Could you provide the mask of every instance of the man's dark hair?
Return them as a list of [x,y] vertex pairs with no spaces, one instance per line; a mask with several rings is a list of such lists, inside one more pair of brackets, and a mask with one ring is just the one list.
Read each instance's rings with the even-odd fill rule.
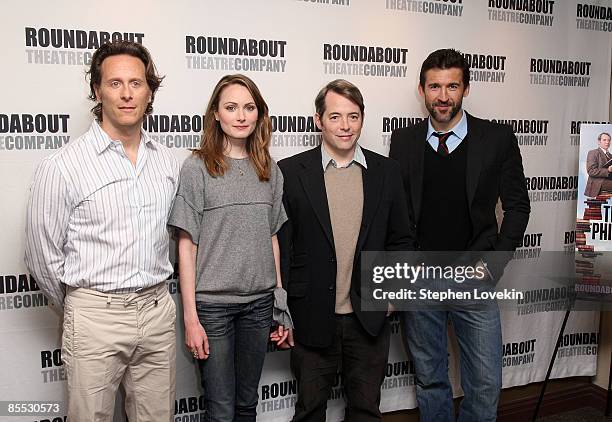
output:
[[315,109],[317,114],[321,117],[323,116],[326,106],[325,102],[325,98],[328,92],[333,92],[340,95],[356,104],[359,108],[363,117],[365,107],[362,95],[359,89],[352,83],[342,79],[337,79],[330,82],[321,89],[315,99]]
[[453,49],[440,49],[433,52],[426,58],[421,67],[419,78],[420,87],[424,88],[426,79],[425,76],[426,72],[431,69],[443,69],[458,68],[462,70],[464,87],[468,87],[470,79],[470,66],[469,64],[460,51]]
[[102,104],[98,102],[96,97],[95,88],[100,86],[102,78],[102,72],[101,67],[104,60],[109,57],[117,55],[127,55],[135,57],[141,60],[145,67],[145,75],[147,83],[151,92],[151,99],[144,113],[149,115],[153,110],[153,104],[155,93],[160,86],[164,77],[158,76],[154,63],[148,50],[141,44],[130,41],[115,41],[106,43],[99,47],[93,54],[90,67],[87,73],[89,78],[90,90],[88,98],[97,103],[91,110],[99,122],[102,122]]

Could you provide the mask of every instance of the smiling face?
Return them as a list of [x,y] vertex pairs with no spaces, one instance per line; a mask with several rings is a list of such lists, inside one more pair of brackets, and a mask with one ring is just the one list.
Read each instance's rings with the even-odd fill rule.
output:
[[419,85],[419,93],[423,97],[426,107],[429,112],[432,124],[435,129],[441,131],[447,131],[456,125],[461,118],[460,111],[462,107],[462,99],[469,94],[469,86],[465,86],[463,80],[463,72],[461,68],[452,67],[454,68],[443,69],[435,68],[428,70],[425,74],[425,82],[424,86]]
[[113,138],[118,138],[117,134],[140,130],[147,106],[151,100],[151,91],[146,80],[144,63],[138,58],[124,54],[106,57],[101,65],[101,76],[100,85],[95,88],[96,98],[102,105],[102,129]]
[[247,88],[239,84],[231,84],[226,87],[220,92],[218,109],[214,112],[215,118],[220,124],[222,130],[229,141],[236,141],[245,140],[252,134],[256,127],[258,118],[258,110],[254,100]]
[[363,116],[358,105],[349,99],[332,91],[328,91],[325,97],[325,108],[322,116],[315,114],[315,120],[317,127],[321,130],[323,142],[327,152],[339,164],[347,164],[353,157],[357,141],[360,135],[363,123]]

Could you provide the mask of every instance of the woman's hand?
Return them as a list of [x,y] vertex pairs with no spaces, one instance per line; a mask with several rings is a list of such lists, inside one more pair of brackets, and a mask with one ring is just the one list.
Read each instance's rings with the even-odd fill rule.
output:
[[209,345],[206,333],[203,327],[199,321],[197,320],[190,322],[185,321],[185,342],[186,346],[195,359],[207,359],[209,356]]

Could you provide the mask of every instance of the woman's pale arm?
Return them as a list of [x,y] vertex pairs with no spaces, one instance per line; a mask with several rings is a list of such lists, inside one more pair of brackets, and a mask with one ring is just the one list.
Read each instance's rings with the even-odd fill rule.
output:
[[[286,328],[279,324],[276,330],[271,333],[270,337],[272,341],[276,342],[278,347],[282,348],[286,348],[294,346],[293,331],[291,328]],[[276,234],[272,236],[272,244],[276,275],[276,284],[277,288],[282,288],[282,282],[280,266],[280,250],[277,236]]]
[[178,230],[178,237],[179,277],[180,282],[184,324],[185,328],[185,343],[189,351],[198,359],[207,359],[209,355],[209,347],[206,333],[200,322],[197,314],[195,297],[196,275],[196,265],[197,245],[194,244],[189,234],[182,230]]

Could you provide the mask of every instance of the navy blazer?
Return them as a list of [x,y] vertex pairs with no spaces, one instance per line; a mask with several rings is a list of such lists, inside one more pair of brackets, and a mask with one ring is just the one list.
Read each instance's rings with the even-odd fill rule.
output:
[[[467,199],[473,230],[467,249],[471,251],[514,251],[520,243],[528,223],[530,211],[530,205],[518,142],[510,127],[474,117],[466,113],[468,124],[468,133],[464,141],[468,141],[466,181]],[[424,172],[424,157],[428,120],[426,119],[416,125],[395,130],[392,134],[389,156],[397,161],[400,165],[411,220],[418,224],[420,215]],[[509,255],[505,261],[489,267],[495,279],[500,278]],[[495,210],[499,198],[504,212],[502,226],[498,227]]]

